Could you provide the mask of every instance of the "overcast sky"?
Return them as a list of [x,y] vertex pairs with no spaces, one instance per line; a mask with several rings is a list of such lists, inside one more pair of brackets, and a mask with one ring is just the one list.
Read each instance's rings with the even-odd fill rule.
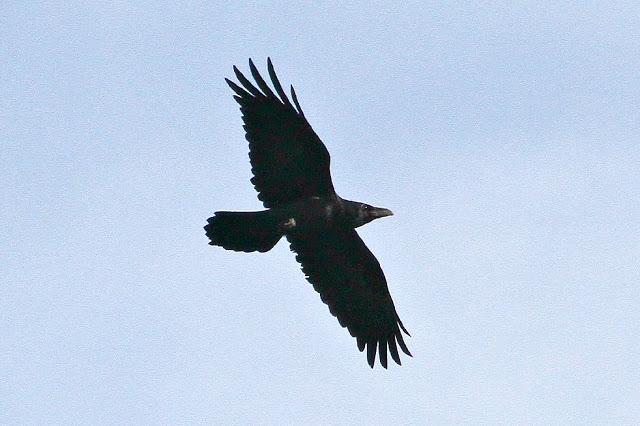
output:
[[[2,2],[0,9],[0,424],[477,424],[640,423],[640,7],[637,3],[583,2],[348,2],[218,2]],[[239,110],[222,78],[231,77],[234,64],[247,71],[250,56],[263,71],[270,55],[283,84],[294,84],[307,117],[331,153],[334,185],[341,196],[391,208],[396,215],[361,227],[361,235],[383,266],[397,310],[413,337],[406,340],[415,358],[403,358],[403,365],[371,370],[346,330],[341,328],[304,277],[284,240],[268,254],[235,253],[209,246],[202,227],[215,210],[258,210]]]

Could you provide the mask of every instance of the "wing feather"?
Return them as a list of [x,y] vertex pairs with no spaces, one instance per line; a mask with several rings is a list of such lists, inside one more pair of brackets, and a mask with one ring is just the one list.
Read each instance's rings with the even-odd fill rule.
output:
[[233,69],[236,76],[240,82],[248,92],[250,92],[254,97],[258,97],[259,98],[264,97],[264,94],[257,89],[239,70],[235,65]]
[[262,91],[266,96],[270,98],[277,99],[276,95],[275,95],[271,89],[262,77],[255,66],[252,60],[250,58],[249,63],[251,72],[254,79]]
[[290,88],[292,98],[295,105],[299,114],[304,117],[304,113],[298,101],[296,93],[294,88],[292,84]]
[[283,103],[288,106],[292,106],[284,91],[275,72],[275,70],[270,58],[268,58],[267,61],[268,72],[273,84]]
[[368,363],[372,369],[374,367],[376,354],[377,342],[375,341],[369,341],[367,344],[367,357]]
[[391,355],[395,362],[399,365],[401,365],[401,363],[399,355],[396,344],[395,336],[391,336],[388,341],[388,345],[389,351]]
[[386,369],[387,367],[387,343],[385,339],[379,341],[379,357],[381,365]]
[[248,92],[237,85],[237,84],[230,80],[225,78],[225,80],[230,87],[238,96],[233,96],[235,97],[237,101],[239,97],[241,99],[246,99],[252,96],[248,93]]

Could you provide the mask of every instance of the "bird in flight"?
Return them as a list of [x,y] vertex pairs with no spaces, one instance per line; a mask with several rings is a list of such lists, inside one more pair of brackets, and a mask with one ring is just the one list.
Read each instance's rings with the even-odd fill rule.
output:
[[291,101],[284,91],[275,73],[271,60],[267,59],[267,66],[273,89],[267,84],[250,58],[249,66],[257,87],[234,66],[234,71],[240,85],[226,78],[242,113],[253,176],[251,180],[266,210],[252,212],[217,211],[204,228],[212,245],[243,252],[267,252],[284,236],[288,241],[307,279],[311,283],[331,312],[356,340],[361,353],[366,347],[368,364],[373,368],[377,351],[381,366],[387,369],[387,350],[397,364],[401,364],[398,347],[407,355],[412,356],[403,339],[402,332],[409,334],[398,316],[379,262],[367,247],[355,229],[375,219],[392,215],[390,210],[342,198],[335,192],[330,173],[330,156],[325,146],[309,124],[300,106],[293,85],[290,90]]

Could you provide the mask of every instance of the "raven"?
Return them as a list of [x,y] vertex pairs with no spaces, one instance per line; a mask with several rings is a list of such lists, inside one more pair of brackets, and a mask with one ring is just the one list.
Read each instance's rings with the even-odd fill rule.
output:
[[412,356],[403,339],[401,330],[409,335],[397,314],[380,264],[354,229],[375,219],[392,215],[390,210],[343,199],[335,192],[330,173],[330,156],[325,146],[309,124],[299,104],[294,88],[290,88],[292,104],[276,76],[272,62],[268,57],[267,68],[275,93],[261,76],[251,59],[248,64],[257,87],[234,66],[235,74],[242,87],[229,79],[225,79],[240,107],[249,146],[249,154],[253,175],[252,182],[266,210],[251,212],[217,211],[204,228],[211,244],[229,250],[248,252],[267,252],[285,235],[304,273],[330,311],[357,341],[357,346],[362,353],[366,346],[368,363],[373,369],[377,350],[381,366],[387,369],[387,349],[396,363],[401,364],[396,342],[405,354]]

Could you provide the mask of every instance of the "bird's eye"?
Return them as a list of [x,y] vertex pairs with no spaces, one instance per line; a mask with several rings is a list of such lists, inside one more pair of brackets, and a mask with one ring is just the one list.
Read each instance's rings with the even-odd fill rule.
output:
[[362,207],[363,210],[367,210],[371,207],[369,205],[363,204]]

